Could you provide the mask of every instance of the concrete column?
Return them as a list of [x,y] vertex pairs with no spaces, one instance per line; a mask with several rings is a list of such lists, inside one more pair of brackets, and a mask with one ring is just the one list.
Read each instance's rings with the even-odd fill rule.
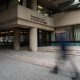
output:
[[33,51],[37,51],[37,28],[32,28],[30,31],[30,50]]
[[22,4],[25,8],[26,6],[26,0],[23,0],[23,4]]
[[20,50],[20,31],[19,30],[15,30],[14,33],[14,49],[16,50]]
[[36,11],[37,11],[37,0],[32,0],[32,4],[31,5],[32,7],[31,8]]

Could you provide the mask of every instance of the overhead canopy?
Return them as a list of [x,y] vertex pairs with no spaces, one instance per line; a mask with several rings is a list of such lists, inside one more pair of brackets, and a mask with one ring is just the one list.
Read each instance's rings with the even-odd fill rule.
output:
[[79,0],[38,0],[39,3],[42,4],[48,8],[54,11],[55,12],[65,11],[70,10],[76,9],[80,8],[80,5]]
[[[38,2],[39,3],[52,10],[53,10],[54,14],[56,12],[58,12],[70,10],[79,9],[80,7],[80,1],[79,3],[80,0],[37,0]],[[0,0],[0,6],[4,5],[5,4],[9,4],[7,3],[11,0]]]

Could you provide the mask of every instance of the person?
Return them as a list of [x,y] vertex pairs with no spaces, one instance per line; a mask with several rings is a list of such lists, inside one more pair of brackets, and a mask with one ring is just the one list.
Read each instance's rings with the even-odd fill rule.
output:
[[[56,41],[60,47],[60,54],[58,56],[57,61],[55,67],[49,72],[57,74],[59,70],[60,65],[63,65],[64,62],[68,60],[70,61],[71,67],[72,65],[74,75],[71,76],[71,79],[74,80],[80,80],[80,75],[77,69],[75,64],[74,63],[71,59],[69,55],[68,56],[68,52],[67,47],[68,49],[67,45],[68,47],[67,42],[68,42],[65,38],[65,34],[64,36],[65,32],[61,33],[60,32],[58,36],[56,36]],[[61,63],[61,61],[62,61],[62,62]]]
[[58,57],[58,59],[55,66],[51,71],[51,73],[58,73],[60,64],[61,64],[61,60],[64,61],[66,61],[68,59],[67,46],[67,41],[65,39],[65,35],[64,37],[65,32],[61,33],[60,32],[58,36],[56,36],[56,41],[60,47],[60,53]]

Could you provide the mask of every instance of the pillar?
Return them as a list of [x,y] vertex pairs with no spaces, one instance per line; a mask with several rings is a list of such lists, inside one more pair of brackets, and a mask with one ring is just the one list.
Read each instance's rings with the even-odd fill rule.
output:
[[19,30],[15,30],[14,33],[14,49],[16,50],[20,50],[20,31]]
[[33,51],[37,51],[37,28],[31,28],[30,31],[30,50]]
[[36,11],[37,11],[37,0],[32,0],[31,8]]

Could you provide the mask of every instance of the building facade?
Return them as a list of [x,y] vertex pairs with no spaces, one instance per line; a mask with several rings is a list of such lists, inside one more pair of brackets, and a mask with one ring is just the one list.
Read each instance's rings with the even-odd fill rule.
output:
[[[0,31],[0,47],[3,48],[14,48],[15,50],[19,50],[24,48],[33,51],[37,51],[38,49],[38,47],[49,46],[55,45],[54,44],[55,38],[55,30],[64,30],[67,32],[65,33],[66,39],[73,41],[79,41],[80,39],[80,34],[79,36],[80,30],[79,31],[80,17],[80,10],[74,11],[60,12],[55,14],[54,15],[52,10],[45,7],[40,3],[36,0],[0,0]],[[73,45],[75,45],[74,43]],[[77,43],[76,44],[77,46]],[[79,46],[79,43],[78,44]]]

